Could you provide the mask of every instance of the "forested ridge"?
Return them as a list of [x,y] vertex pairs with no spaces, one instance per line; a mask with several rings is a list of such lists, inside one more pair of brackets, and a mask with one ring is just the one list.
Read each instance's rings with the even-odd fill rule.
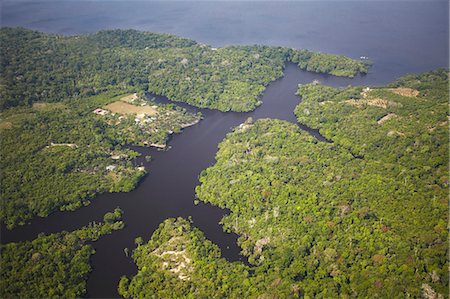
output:
[[[318,129],[331,143],[319,142],[296,125],[281,120],[263,119],[242,124],[226,137],[219,146],[216,164],[203,172],[196,190],[198,199],[230,210],[230,214],[222,220],[225,229],[239,234],[239,243],[251,266],[240,263],[223,263],[214,246],[204,246],[203,235],[182,220],[167,220],[154,234],[148,244],[139,246],[133,254],[141,272],[130,281],[126,277],[121,280],[119,291],[125,297],[178,297],[327,298],[401,298],[405,297],[448,298],[448,131],[448,70],[438,70],[420,75],[406,76],[389,86],[373,88],[353,87],[334,89],[316,83],[298,86],[302,101],[295,110],[299,122]],[[160,253],[169,250],[167,244],[180,251],[192,252],[201,251],[203,255],[189,255],[188,271],[193,279],[181,279],[175,271],[183,261]],[[219,292],[213,294],[195,282],[209,280],[210,286]],[[159,287],[162,283],[165,293]]]
[[91,268],[89,264],[90,256],[96,252],[88,243],[96,240],[102,236],[123,228],[125,224],[121,221],[122,211],[117,207],[114,211],[105,214],[103,223],[93,223],[72,232],[64,232],[46,235],[41,234],[35,240],[0,245],[1,251],[0,284],[0,297],[5,298],[78,298],[86,293],[86,281]]
[[160,34],[130,30],[107,30],[93,34],[68,37],[38,32],[20,28],[0,28],[1,55],[0,108],[4,109],[16,106],[29,105],[37,101],[56,102],[68,98],[97,94],[106,90],[135,91],[148,91],[167,96],[170,100],[186,102],[199,107],[213,108],[225,111],[250,111],[260,104],[258,97],[268,83],[282,76],[284,61],[293,61],[304,69],[337,75],[350,76],[368,72],[368,65],[343,56],[317,53],[303,50],[263,46],[233,46],[217,49],[186,39],[166,34]]

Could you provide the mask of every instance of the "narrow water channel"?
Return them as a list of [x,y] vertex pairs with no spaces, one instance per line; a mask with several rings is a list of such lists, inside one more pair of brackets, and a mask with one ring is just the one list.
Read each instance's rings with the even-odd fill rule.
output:
[[[221,248],[223,256],[231,261],[244,260],[239,254],[240,250],[236,243],[237,235],[224,233],[218,222],[227,211],[205,204],[194,205],[195,190],[200,172],[213,164],[218,144],[232,128],[245,121],[248,117],[259,118],[273,118],[296,122],[293,112],[300,99],[295,93],[299,83],[307,83],[317,80],[327,85],[344,86],[351,84],[367,84],[368,78],[358,77],[352,80],[302,71],[295,64],[287,63],[284,77],[270,84],[262,96],[263,104],[251,113],[224,113],[212,110],[196,109],[185,104],[179,105],[203,112],[204,118],[199,124],[186,129],[180,134],[173,136],[170,142],[171,149],[164,152],[151,149],[140,149],[141,153],[152,156],[152,162],[144,164],[149,173],[134,191],[127,193],[104,194],[93,199],[91,205],[72,212],[57,212],[46,218],[33,219],[30,224],[8,231],[2,225],[1,238],[3,243],[34,239],[40,232],[49,233],[76,229],[94,221],[101,221],[102,215],[118,206],[124,211],[125,229],[103,237],[93,243],[96,253],[91,259],[93,270],[88,280],[88,297],[107,298],[118,297],[117,284],[122,275],[134,275],[137,270],[130,257],[125,257],[124,248],[134,249],[134,239],[140,235],[147,241],[159,224],[165,219],[172,217],[192,217],[195,226],[202,230],[209,239]],[[300,127],[320,139],[318,133],[305,127]],[[157,97],[158,102],[170,102],[162,97]]]

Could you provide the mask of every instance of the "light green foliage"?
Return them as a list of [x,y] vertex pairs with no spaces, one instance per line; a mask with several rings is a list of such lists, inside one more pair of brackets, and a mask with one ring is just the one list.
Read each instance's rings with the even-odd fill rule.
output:
[[[282,298],[296,296],[328,298],[341,297],[370,297],[397,298],[407,296],[420,297],[427,289],[448,297],[448,234],[446,229],[448,205],[448,71],[441,70],[420,75],[405,77],[390,87],[409,87],[420,91],[418,96],[403,96],[388,88],[379,88],[365,92],[362,88],[333,89],[314,84],[300,86],[299,93],[304,100],[295,110],[300,122],[318,129],[334,143],[318,142],[295,125],[282,121],[265,119],[240,126],[220,144],[216,164],[203,172],[200,177],[201,184],[196,190],[199,199],[230,210],[230,214],[223,219],[225,229],[240,234],[239,242],[243,253],[256,268],[250,284],[257,289],[253,294]],[[396,115],[380,121],[388,113]]]
[[278,47],[256,46],[233,46],[217,49],[188,40],[165,34],[157,34],[132,30],[119,30],[101,31],[95,34],[67,37],[36,32],[18,28],[0,28],[2,78],[0,78],[0,109],[29,104],[38,101],[47,101],[54,102],[64,99],[96,94],[104,91],[118,90],[122,92],[147,90],[167,97],[172,100],[186,102],[199,107],[213,108],[223,111],[251,111],[260,104],[259,97],[268,83],[282,76],[282,69],[286,61],[293,61],[304,69],[344,76],[353,76],[360,72],[367,72],[367,64],[343,56],[324,54]]
[[133,257],[138,267],[138,272],[131,280],[125,276],[121,278],[118,288],[120,294],[127,298],[211,298],[215,297],[222,298],[248,298],[250,289],[242,288],[241,283],[246,281],[249,275],[248,268],[241,263],[230,263],[220,257],[220,252],[217,246],[206,240],[203,234],[196,228],[191,226],[189,222],[181,218],[165,220],[154,233],[150,241],[146,244],[138,246],[133,252]]
[[86,278],[91,270],[89,263],[90,256],[95,252],[91,245],[87,245],[86,242],[97,240],[100,236],[111,233],[115,230],[121,229],[124,225],[121,219],[122,211],[118,208],[113,212],[116,216],[112,223],[94,223],[75,231],[46,235],[42,234],[32,241],[5,244],[1,246],[0,291],[0,297],[5,298],[78,298],[86,293]]
[[[180,132],[182,125],[199,119],[201,115],[195,115],[172,105],[157,105],[158,114],[151,123],[136,123],[133,115],[120,119],[120,115],[95,115],[92,111],[110,102],[117,101],[121,96],[114,93],[105,93],[85,99],[68,101],[51,109],[39,109],[22,107],[10,109],[0,114],[1,119],[22,115],[20,119],[14,118],[11,129],[0,129],[0,135],[2,142],[0,160],[1,203],[0,218],[10,227],[23,223],[34,216],[44,217],[56,210],[73,210],[88,204],[90,199],[98,193],[107,192],[127,192],[133,189],[146,172],[132,166],[132,159],[139,154],[126,148],[128,144],[141,145],[155,143],[164,144],[170,131]],[[111,172],[105,168],[110,165],[116,167]],[[113,159],[114,155],[120,159]]]

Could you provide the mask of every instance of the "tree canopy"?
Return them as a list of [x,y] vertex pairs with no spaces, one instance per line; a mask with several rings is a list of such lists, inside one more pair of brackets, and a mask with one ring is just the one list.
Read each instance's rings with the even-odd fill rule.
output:
[[93,112],[109,103],[117,103],[124,96],[111,92],[82,99],[53,103],[38,102],[31,107],[16,107],[0,113],[0,124],[10,124],[0,128],[1,145],[0,152],[0,165],[1,201],[0,218],[10,228],[23,223],[36,216],[44,217],[57,210],[65,211],[73,210],[88,204],[96,194],[107,192],[127,192],[133,190],[146,171],[133,163],[133,159],[140,154],[128,148],[129,145],[149,146],[153,144],[165,145],[167,139],[171,132],[180,132],[183,126],[197,122],[201,116],[186,112],[186,110],[172,105],[161,105],[147,100],[141,95],[136,97],[134,105],[126,104],[132,108],[138,109],[154,107],[156,114],[138,119],[136,114],[123,114],[109,112],[105,115],[98,115]]
[[78,230],[45,235],[41,234],[35,240],[1,245],[0,294],[1,298],[78,298],[86,293],[86,281],[91,268],[89,264],[90,256],[96,252],[87,242],[95,241],[101,236],[123,228],[125,224],[121,221],[122,211],[117,207],[111,214],[110,221],[103,223],[92,223]]
[[303,69],[343,76],[353,76],[359,73],[366,73],[369,67],[366,63],[341,56],[278,47],[258,46],[233,46],[217,49],[186,39],[166,34],[160,34],[130,30],[115,30],[101,31],[95,34],[68,37],[37,32],[20,28],[0,28],[1,56],[0,109],[31,104],[37,101],[57,102],[64,99],[96,94],[105,91],[118,90],[125,92],[132,90],[136,91],[148,91],[167,96],[170,100],[186,102],[199,107],[213,108],[225,111],[250,111],[260,104],[259,96],[268,83],[282,76],[284,61],[293,61]]
[[[230,214],[222,219],[225,230],[237,233],[242,251],[251,265],[223,262],[213,248],[203,252],[204,237],[182,220],[169,220],[161,225],[148,244],[139,246],[133,255],[141,271],[130,282],[128,278],[122,278],[119,289],[124,297],[258,297],[276,298],[309,297],[327,298],[342,297],[372,297],[397,298],[406,296],[448,298],[448,246],[447,242],[448,204],[448,70],[437,71],[405,77],[389,86],[376,88],[352,87],[336,89],[315,84],[300,85],[299,92],[303,99],[295,111],[300,123],[317,128],[332,142],[320,142],[294,124],[274,119],[262,119],[240,125],[220,143],[215,165],[202,172],[196,192],[199,200],[229,209]],[[216,293],[209,293],[195,282],[209,279]],[[177,259],[173,256],[176,250],[186,252],[189,261]],[[174,270],[184,261],[183,277]],[[215,274],[206,271],[215,268]],[[200,251],[202,255],[190,254]]]

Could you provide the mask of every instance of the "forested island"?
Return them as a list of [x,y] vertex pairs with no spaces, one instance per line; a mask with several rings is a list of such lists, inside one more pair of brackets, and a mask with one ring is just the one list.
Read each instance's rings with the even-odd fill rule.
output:
[[118,208],[105,214],[103,223],[97,223],[93,222],[86,226],[71,232],[64,232],[47,235],[41,234],[35,240],[0,245],[1,258],[0,279],[0,297],[5,298],[78,298],[86,293],[86,281],[91,268],[89,264],[90,256],[96,252],[88,242],[96,241],[102,236],[123,228],[125,224],[121,221],[122,211]]
[[197,190],[198,199],[231,210],[222,221],[225,230],[237,233],[242,252],[248,258],[249,266],[239,262],[230,263],[221,258],[218,248],[205,239],[204,235],[183,218],[164,221],[147,244],[141,245],[132,254],[140,272],[130,280],[124,276],[118,287],[123,297],[181,297],[286,298],[299,297],[310,298],[365,297],[398,298],[403,297],[448,298],[448,141],[448,70],[438,70],[420,75],[406,76],[388,86],[372,88],[363,87],[333,88],[314,83],[299,86],[298,94],[303,98],[295,110],[299,123],[315,127],[332,142],[320,142],[289,122],[272,119],[249,120],[227,135],[219,147],[216,164],[202,172]]
[[259,97],[268,83],[282,76],[285,61],[294,61],[302,68],[313,71],[349,76],[367,72],[368,64],[342,56],[276,47],[258,46],[234,46],[218,49],[171,35],[127,30],[101,31],[95,34],[68,37],[43,33],[21,28],[0,28],[1,55],[0,100],[0,132],[2,143],[0,155],[2,208],[0,218],[10,228],[24,224],[34,216],[44,217],[57,210],[73,210],[88,204],[97,193],[131,191],[145,174],[145,169],[132,166],[132,161],[139,153],[128,149],[127,145],[154,146],[164,149],[169,135],[199,121],[201,117],[174,105],[160,105],[144,98],[144,91],[166,96],[171,100],[186,102],[195,106],[219,109],[223,111],[250,111],[260,104]]

